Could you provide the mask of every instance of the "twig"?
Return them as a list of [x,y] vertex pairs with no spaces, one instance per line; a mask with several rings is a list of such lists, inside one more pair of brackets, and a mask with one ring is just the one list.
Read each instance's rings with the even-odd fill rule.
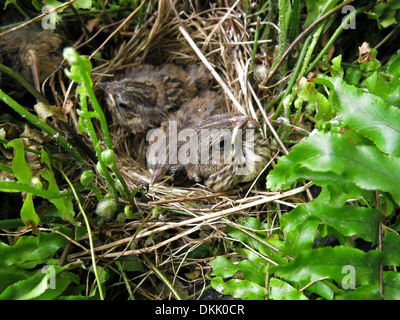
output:
[[229,89],[228,87],[219,75],[208,61],[207,59],[197,46],[190,36],[182,26],[179,26],[179,29],[192,48],[204,64],[214,77],[224,91],[231,100],[235,106],[241,113],[245,114],[245,110],[244,109],[237,100]]
[[177,300],[182,300],[182,298],[172,285],[168,279],[153,263],[147,256],[143,254],[141,256],[150,269],[156,274],[158,278],[164,282],[174,295],[175,296]]
[[221,196],[229,194],[231,192],[217,192],[219,193],[214,193],[207,195],[197,196],[189,197],[185,197],[173,199],[164,200],[154,201],[148,202],[148,205],[157,205],[170,203],[179,202],[191,201],[205,199],[211,198],[215,198]]
[[[141,232],[134,237],[137,239],[142,238],[150,235],[171,229],[184,226],[191,225],[196,225],[206,221],[211,222],[234,213],[239,212],[252,207],[267,203],[284,198],[292,196],[296,194],[301,193],[308,189],[312,185],[312,181],[303,186],[295,189],[280,193],[270,196],[261,196],[260,199],[245,204],[241,204],[232,208],[227,209],[217,212],[204,215],[190,219],[179,222],[173,223],[169,223],[165,225],[158,228],[147,231]],[[94,251],[100,251],[119,246],[131,241],[132,236],[124,239],[118,240],[114,242],[94,248]],[[87,253],[76,253],[70,255],[68,260],[85,255]]]

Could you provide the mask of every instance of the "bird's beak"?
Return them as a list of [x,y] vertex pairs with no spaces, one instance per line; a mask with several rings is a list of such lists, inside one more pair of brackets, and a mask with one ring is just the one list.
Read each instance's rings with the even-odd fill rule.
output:
[[96,83],[101,89],[108,93],[110,90],[111,84],[113,83],[109,82],[100,82]]
[[230,120],[233,124],[232,137],[231,144],[234,145],[235,143],[235,141],[240,129],[242,129],[248,122],[251,118],[250,116],[246,115],[234,115]]
[[35,50],[29,49],[27,52],[30,65],[31,69],[32,76],[35,89],[39,92],[40,92],[40,81],[39,74],[40,72],[39,67],[39,63],[37,55]]
[[160,182],[164,178],[165,174],[165,168],[163,167],[159,167],[154,171],[152,175],[150,184],[153,185],[156,183]]

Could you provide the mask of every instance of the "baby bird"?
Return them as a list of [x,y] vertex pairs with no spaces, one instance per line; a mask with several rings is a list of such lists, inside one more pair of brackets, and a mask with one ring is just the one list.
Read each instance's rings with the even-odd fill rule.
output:
[[[37,31],[25,28],[8,33],[0,37],[0,62],[14,70],[20,74],[29,82],[33,84],[39,92],[40,84],[59,66],[63,59],[61,46],[62,42],[58,35],[49,31]],[[18,88],[18,84],[1,75],[1,85],[10,85]]]
[[202,67],[193,67],[185,69],[173,64],[166,64],[159,66],[146,64],[127,69],[114,80],[109,82],[98,83],[99,87],[105,91],[106,95],[106,104],[112,116],[114,122],[126,128],[128,132],[135,133],[142,133],[152,128],[158,127],[164,121],[182,105],[192,99],[198,94],[199,90],[207,86],[208,80]]
[[161,124],[160,128],[148,131],[146,139],[149,143],[149,148],[147,151],[147,161],[149,170],[152,172],[152,184],[161,181],[167,175],[174,176],[174,180],[184,180],[187,178],[185,165],[178,159],[177,150],[186,143],[186,140],[195,134],[196,128],[209,117],[215,114],[222,113],[222,97],[215,92],[210,90],[205,90],[198,96],[181,106],[179,110],[175,113],[171,114],[169,118]]
[[160,129],[153,133],[158,139],[150,145],[147,155],[149,166],[153,171],[152,184],[161,181],[165,175],[179,176],[186,175],[187,179],[198,182],[202,182],[214,192],[225,191],[234,188],[237,184],[254,180],[267,163],[270,157],[267,141],[262,137],[258,123],[249,116],[236,114],[222,113],[222,97],[213,91],[206,91],[199,96],[183,106],[176,115],[176,122],[170,120],[162,125]]

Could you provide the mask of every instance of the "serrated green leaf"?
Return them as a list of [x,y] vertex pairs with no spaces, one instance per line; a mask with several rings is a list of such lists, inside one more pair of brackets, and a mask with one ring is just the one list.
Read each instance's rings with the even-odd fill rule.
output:
[[400,110],[394,106],[390,105],[378,96],[368,93],[362,91],[353,86],[346,84],[345,81],[339,78],[332,78],[332,84],[334,85],[333,104],[338,108],[339,114],[348,125],[354,130],[359,132],[373,141],[380,150],[391,155],[400,156]]
[[6,288],[0,295],[0,300],[50,300],[60,295],[68,286],[72,281],[77,282],[77,276],[69,272],[64,271],[63,267],[53,266],[49,266],[49,270],[51,267],[51,272],[44,270],[37,270],[32,276],[27,279],[16,282]]
[[53,233],[46,233],[42,232],[37,236],[21,236],[13,246],[10,246],[4,243],[0,242],[0,256],[2,257],[0,260],[0,267],[10,266],[15,264],[25,268],[32,268],[37,265],[44,263],[59,249],[65,246],[67,241],[65,238],[60,235]]
[[360,250],[348,247],[340,246],[334,247],[326,247],[310,250],[305,250],[299,253],[292,262],[284,266],[278,266],[272,268],[276,275],[290,281],[300,282],[301,281],[309,282],[323,278],[328,277],[340,284],[346,275],[343,271],[343,266],[350,266],[354,267],[356,285],[369,284],[378,283],[378,277],[379,263],[383,253],[376,251],[370,251],[366,253]]
[[246,259],[241,261],[237,264],[238,269],[242,272],[243,278],[244,280],[248,280],[253,282],[261,286],[265,286],[265,282],[266,264],[260,264]]
[[227,294],[231,295],[236,298],[240,298],[246,300],[264,300],[266,296],[266,289],[250,281],[246,280],[232,279],[226,282],[225,283],[221,277],[217,277],[210,280],[213,288],[219,292],[223,294]]
[[299,80],[297,85],[298,95],[301,99],[307,100],[308,104],[307,109],[317,110],[316,117],[315,115],[317,121],[323,120],[327,121],[331,120],[332,116],[332,105],[325,96],[316,90],[314,83],[307,81],[304,77]]
[[346,292],[344,295],[337,297],[340,300],[382,300],[382,296],[379,291],[379,285],[363,285],[350,292]]
[[352,236],[357,235],[364,239],[364,240],[376,243],[377,239],[379,221],[382,214],[380,210],[351,206],[337,207],[327,204],[323,204],[316,202],[310,202],[310,203],[299,205],[290,212],[284,215],[281,222],[283,229],[287,232],[296,231],[293,233],[297,233],[298,227],[304,220],[311,219],[318,219],[319,223],[321,221],[332,227],[345,236]]
[[270,280],[270,289],[269,298],[273,300],[308,300],[308,298],[301,292],[292,287],[289,283],[285,282],[285,281],[274,278]]
[[398,272],[391,271],[387,271],[383,273],[384,289],[384,295],[385,299],[390,300],[400,300],[400,273]]
[[387,266],[391,265],[394,266],[400,266],[400,237],[398,234],[394,233],[391,232],[386,234],[383,240],[383,249],[384,255],[383,264]]
[[30,278],[32,276],[32,272],[26,270],[16,265],[10,265],[12,266],[4,267],[0,268],[0,293],[4,291],[5,289],[6,288],[16,282]]
[[295,229],[291,230],[293,232],[287,231],[286,236],[285,247],[281,250],[281,254],[286,255],[294,255],[299,252],[303,250],[311,249],[317,232],[319,221],[315,220],[310,220],[304,219],[303,221],[298,223]]
[[213,268],[213,270],[212,275],[218,277],[227,278],[232,276],[238,271],[238,267],[235,265],[228,259],[224,256],[218,256],[212,261],[210,263]]
[[358,145],[349,140],[345,134],[331,133],[316,133],[311,136],[294,147],[288,155],[281,158],[276,166],[270,173],[267,178],[267,187],[275,190],[284,189],[301,180],[311,180],[320,185],[324,185],[340,183],[344,184],[353,183],[360,188],[368,190],[380,190],[391,193],[396,202],[400,204],[400,189],[397,187],[400,183],[400,158],[386,155],[382,153],[376,148],[372,146]]

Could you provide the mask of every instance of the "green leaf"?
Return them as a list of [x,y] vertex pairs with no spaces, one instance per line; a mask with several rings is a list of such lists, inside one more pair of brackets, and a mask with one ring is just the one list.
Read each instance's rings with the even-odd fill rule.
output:
[[26,184],[30,184],[31,179],[33,174],[32,173],[30,166],[28,164],[25,159],[25,154],[24,145],[21,139],[14,139],[7,144],[7,147],[12,146],[15,150],[15,154],[12,161],[12,165],[14,174],[19,181]]
[[317,133],[312,135],[294,147],[288,155],[281,158],[276,166],[270,173],[267,178],[267,187],[276,190],[289,187],[294,183],[301,180],[311,180],[320,185],[324,185],[340,183],[344,184],[353,183],[362,189],[371,190],[380,190],[391,193],[396,202],[400,204],[400,189],[397,187],[400,182],[400,158],[386,155],[380,152],[374,146],[358,145],[348,139],[345,134],[329,133]]
[[384,255],[383,264],[387,266],[400,266],[400,237],[398,234],[394,233],[387,233],[384,238],[383,241],[383,249]]
[[92,7],[92,0],[78,0],[72,4],[77,9],[91,9]]
[[350,85],[357,85],[359,82],[363,74],[361,70],[352,68],[351,67],[346,69],[346,73],[344,78],[346,82]]
[[400,300],[400,273],[398,272],[391,271],[387,271],[383,273],[384,287],[384,295],[385,299],[392,300]]
[[33,201],[32,196],[33,195],[29,193],[27,194],[20,212],[20,215],[22,220],[26,226],[35,228],[39,223],[40,219],[35,210]]
[[377,285],[364,285],[352,291],[348,292],[347,292],[343,295],[338,297],[338,299],[343,300],[382,300],[382,296],[379,291],[379,286]]
[[356,285],[369,284],[378,283],[378,277],[379,263],[383,253],[376,251],[370,251],[366,253],[360,250],[348,247],[340,246],[335,247],[326,247],[310,250],[305,250],[299,253],[292,262],[284,266],[277,266],[272,268],[276,275],[290,281],[300,282],[301,281],[310,282],[327,277],[341,284],[347,272],[343,272],[343,267],[349,265],[354,267]]
[[400,50],[398,50],[396,55],[391,58],[388,64],[388,72],[394,76],[400,76]]
[[331,104],[325,96],[316,90],[314,83],[307,81],[303,76],[298,82],[297,86],[298,94],[299,98],[307,100],[308,104],[307,109],[316,110],[317,112],[315,117],[317,121],[323,120],[327,121],[331,120],[332,114],[333,112]]
[[256,263],[252,261],[246,259],[241,261],[237,264],[237,266],[242,273],[243,277],[243,279],[251,281],[263,287],[265,286],[265,282],[266,264],[262,264]]
[[[337,290],[333,290],[332,285],[333,284],[328,285],[326,281],[317,281],[307,287],[306,290],[314,293],[317,294],[325,299],[329,300],[333,300],[335,296],[335,291],[339,291]],[[306,285],[307,283],[303,284]]]
[[337,207],[327,204],[322,204],[314,201],[306,204],[298,205],[297,208],[286,214],[282,218],[281,224],[283,229],[287,232],[296,230],[295,234],[298,232],[296,228],[305,220],[313,218],[323,222],[332,227],[345,236],[352,236],[357,235],[364,239],[364,240],[376,243],[377,239],[379,221],[382,214],[380,210],[352,206],[348,205],[341,207]]
[[212,261],[210,263],[213,268],[213,270],[212,275],[218,277],[227,278],[232,276],[240,269],[235,265],[228,259],[224,256],[218,256]]
[[291,285],[284,281],[274,278],[270,280],[270,289],[269,298],[275,300],[308,300],[308,298],[301,292],[292,287]]
[[381,151],[400,157],[400,110],[394,106],[390,105],[378,96],[368,93],[363,92],[353,86],[347,85],[341,78],[332,78],[332,82],[334,86],[333,103],[338,109],[340,115],[347,124],[354,130],[359,132],[373,141]]
[[[73,206],[72,197],[65,197],[61,198],[55,199],[50,199],[50,202],[54,204],[57,209],[59,214],[61,218],[72,223],[75,223],[74,218],[74,210]],[[53,171],[49,170],[43,170],[39,173],[41,173],[42,177],[48,181],[49,185],[48,190],[54,192],[58,192],[60,191],[57,185],[54,175]]]
[[[73,280],[77,281],[77,276],[69,272],[65,272],[63,268],[56,266],[49,266],[46,272],[44,269],[36,271],[36,275],[24,280],[19,281],[7,287],[0,295],[0,300],[50,300],[60,295],[68,286],[71,282]],[[51,268],[51,272],[47,271]]]
[[144,272],[144,270],[143,263],[139,260],[137,256],[127,256],[123,263],[123,269],[126,271],[133,271]]
[[13,265],[18,265],[25,268],[32,268],[39,264],[45,263],[59,249],[65,246],[67,241],[64,237],[55,233],[46,233],[42,232],[37,236],[21,236],[13,246],[10,246],[0,241],[0,268]]
[[32,272],[26,270],[16,265],[10,265],[12,266],[4,267],[0,268],[0,292],[4,291],[4,289],[16,282],[27,279],[32,276]]
[[343,78],[344,72],[342,67],[341,66],[342,59],[342,55],[339,55],[331,60],[332,65],[331,72],[332,76],[334,77],[338,77]]
[[38,189],[29,184],[25,184],[20,182],[12,181],[4,181],[0,180],[0,191],[3,192],[27,192],[32,194],[38,196],[49,199],[60,198],[65,196],[65,193],[58,192],[56,193],[41,189]]
[[264,300],[266,296],[266,289],[250,281],[246,280],[232,279],[226,282],[225,283],[221,277],[217,277],[210,280],[213,288],[219,292],[223,294],[227,294],[231,295],[236,298],[240,298],[246,300]]
[[[315,220],[307,220],[307,218],[297,224],[295,229],[291,230],[294,232],[292,232],[285,230],[287,232],[286,235],[285,247],[280,251],[284,255],[294,255],[299,252],[303,250],[311,249],[317,232],[319,221]],[[292,210],[288,215],[289,214],[294,211]],[[286,215],[282,216],[285,217]]]

